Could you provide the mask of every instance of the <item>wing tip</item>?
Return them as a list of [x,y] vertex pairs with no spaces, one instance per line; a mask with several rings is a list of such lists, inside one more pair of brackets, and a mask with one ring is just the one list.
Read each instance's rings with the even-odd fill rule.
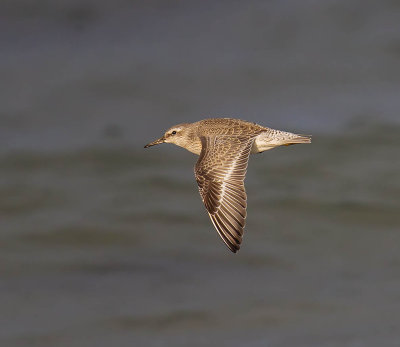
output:
[[236,254],[240,249],[240,247],[238,247],[235,249],[229,248],[232,253]]
[[235,254],[240,250],[240,244],[234,244],[230,243],[228,244],[225,240],[225,239],[221,237],[221,239],[222,239],[224,243],[231,252]]
[[229,249],[232,253],[236,253],[239,251],[241,244],[242,240],[241,235],[239,239],[236,238],[227,230],[224,231],[224,228],[219,225],[218,218],[216,220],[215,217],[217,217],[209,213],[210,218],[214,226],[220,237],[224,243]]

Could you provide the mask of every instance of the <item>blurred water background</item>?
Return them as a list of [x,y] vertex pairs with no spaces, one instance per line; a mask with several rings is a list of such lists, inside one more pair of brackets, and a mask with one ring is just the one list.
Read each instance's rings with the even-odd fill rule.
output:
[[[146,1],[54,0],[50,1],[2,0],[0,7],[0,346],[287,346],[310,347],[357,346],[400,346],[400,160],[400,2],[391,0],[377,1],[334,0],[318,1]],[[159,137],[172,124],[196,121],[208,116],[233,116],[283,130],[313,134],[313,144],[279,148],[251,158],[246,184],[248,195],[248,217],[243,247],[237,255],[231,254],[219,239],[200,201],[192,170],[196,156],[168,144],[144,150],[143,145]]]

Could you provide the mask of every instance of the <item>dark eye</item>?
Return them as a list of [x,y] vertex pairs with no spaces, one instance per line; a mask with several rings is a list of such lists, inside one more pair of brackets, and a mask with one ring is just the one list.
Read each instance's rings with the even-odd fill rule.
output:
[[175,130],[174,131],[173,130],[171,134],[174,135],[177,133]]

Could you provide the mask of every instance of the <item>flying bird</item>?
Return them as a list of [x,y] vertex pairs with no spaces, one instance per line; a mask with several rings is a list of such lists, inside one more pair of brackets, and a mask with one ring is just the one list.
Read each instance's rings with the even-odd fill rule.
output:
[[144,146],[146,148],[163,143],[172,143],[200,156],[194,169],[200,195],[214,226],[222,240],[231,251],[235,253],[239,250],[242,242],[246,216],[247,196],[245,191],[244,182],[250,154],[262,152],[283,145],[290,145],[311,142],[311,135],[301,135],[269,128],[254,123],[232,118],[211,118],[192,123],[184,123],[173,126],[166,131],[162,137]]

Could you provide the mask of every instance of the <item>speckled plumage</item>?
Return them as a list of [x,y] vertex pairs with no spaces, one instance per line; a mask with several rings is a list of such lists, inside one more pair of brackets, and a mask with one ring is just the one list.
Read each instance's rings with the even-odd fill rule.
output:
[[224,242],[232,252],[236,253],[239,249],[242,241],[243,231],[245,225],[247,200],[244,183],[250,153],[259,153],[277,146],[311,142],[310,136],[298,135],[261,126],[255,123],[229,118],[211,118],[192,123],[179,124],[168,129],[161,138],[148,144],[145,148],[165,142],[176,144],[200,156],[195,167],[195,175],[201,197],[215,228]]

